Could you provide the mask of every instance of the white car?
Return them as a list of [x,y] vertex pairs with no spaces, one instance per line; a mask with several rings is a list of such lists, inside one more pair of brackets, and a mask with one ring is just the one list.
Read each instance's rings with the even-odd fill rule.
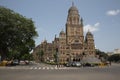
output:
[[73,62],[72,65],[74,67],[81,67],[83,65],[79,62]]

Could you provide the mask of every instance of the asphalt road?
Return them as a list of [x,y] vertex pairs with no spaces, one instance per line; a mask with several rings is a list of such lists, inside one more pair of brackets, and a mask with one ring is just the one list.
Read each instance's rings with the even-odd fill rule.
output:
[[54,70],[50,69],[49,70],[47,69],[42,70],[44,69],[18,69],[0,68],[0,80],[120,80],[120,64],[118,65],[112,65],[111,67],[107,67],[103,68],[105,67],[100,68],[99,66],[99,68],[97,67],[93,68],[95,67],[87,68],[89,67],[85,68],[73,68],[69,69],[71,68],[67,69],[68,68],[64,69],[52,69]]

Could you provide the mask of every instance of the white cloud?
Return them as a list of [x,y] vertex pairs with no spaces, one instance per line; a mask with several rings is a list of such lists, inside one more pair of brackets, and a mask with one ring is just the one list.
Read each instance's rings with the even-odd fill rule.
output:
[[99,27],[100,23],[98,22],[93,25],[88,24],[84,26],[84,32],[88,32],[89,31],[94,32],[99,30]]
[[116,10],[111,10],[107,11],[106,15],[107,14],[109,16],[114,16],[120,14],[120,10],[118,9]]

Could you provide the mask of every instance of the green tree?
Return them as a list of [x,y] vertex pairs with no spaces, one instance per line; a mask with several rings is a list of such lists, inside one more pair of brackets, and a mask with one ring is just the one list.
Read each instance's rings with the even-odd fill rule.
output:
[[120,61],[120,54],[115,54],[111,55],[108,59],[110,61],[116,62]]
[[24,60],[33,60],[33,55],[31,54],[25,54],[23,55],[22,55],[21,59]]
[[104,52],[97,49],[96,50],[96,55],[99,55],[99,58],[104,58],[106,61],[108,58],[108,57],[107,53]]
[[[4,7],[0,6],[0,52],[2,59],[2,60],[8,57],[8,55],[12,53],[14,54],[14,57],[20,58],[22,55],[27,54],[35,47],[35,43],[34,38],[35,37],[37,36],[37,32],[35,31],[35,27],[33,22],[32,19],[29,19],[15,12],[14,11]],[[16,53],[17,55],[16,57],[15,55]]]

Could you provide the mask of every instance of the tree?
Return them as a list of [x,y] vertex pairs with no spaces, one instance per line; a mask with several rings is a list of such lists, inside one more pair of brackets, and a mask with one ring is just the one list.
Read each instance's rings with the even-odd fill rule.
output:
[[35,31],[35,27],[33,22],[32,19],[29,19],[15,12],[14,11],[4,7],[0,6],[0,52],[2,59],[2,60],[8,57],[9,54],[14,53],[14,55],[17,54],[17,56],[15,57],[20,58],[22,55],[27,54],[35,47],[35,43],[34,38],[35,37],[37,36],[37,32]]
[[115,54],[111,55],[108,59],[109,61],[113,61],[116,62],[120,61],[120,54]]
[[99,55],[100,60],[102,58],[104,58],[106,61],[108,58],[108,57],[107,53],[104,52],[97,49],[96,50],[96,55]]
[[21,59],[24,60],[33,60],[33,55],[31,54],[25,54],[23,55],[22,55]]

